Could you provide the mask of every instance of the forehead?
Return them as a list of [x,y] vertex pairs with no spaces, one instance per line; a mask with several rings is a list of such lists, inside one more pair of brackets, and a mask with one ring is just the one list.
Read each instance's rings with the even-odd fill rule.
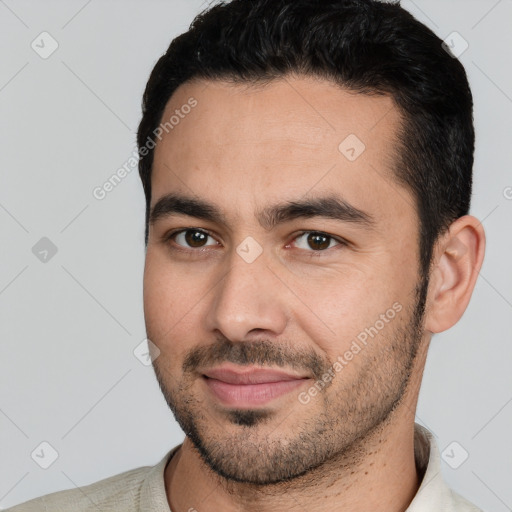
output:
[[321,79],[310,77],[285,77],[262,86],[236,85],[220,81],[197,81],[183,84],[174,94],[166,106],[161,122],[171,121],[155,149],[152,182],[152,205],[162,194],[177,190],[205,197],[225,209],[252,210],[274,201],[335,192],[359,208],[375,212],[377,216],[409,214],[414,207],[410,193],[393,180],[393,168],[397,146],[395,137],[401,121],[398,110],[390,96],[358,94]]

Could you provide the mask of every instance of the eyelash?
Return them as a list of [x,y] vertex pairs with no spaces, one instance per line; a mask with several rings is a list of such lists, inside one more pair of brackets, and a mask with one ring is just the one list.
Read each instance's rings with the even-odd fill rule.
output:
[[[167,234],[163,237],[163,241],[166,243],[172,240],[175,245],[170,245],[171,250],[182,251],[190,254],[197,253],[203,253],[208,250],[208,246],[197,248],[185,248],[184,246],[177,244],[174,240],[177,235],[190,231],[199,232],[215,239],[215,237],[207,230],[196,228],[184,228],[175,230]],[[314,233],[326,237],[332,241],[337,242],[337,245],[323,250],[313,250],[299,249],[310,254],[310,257],[321,257],[323,254],[336,247],[341,247],[348,246],[348,242],[343,239],[318,230],[306,230],[298,233],[292,240],[292,242],[306,234],[310,234]]]

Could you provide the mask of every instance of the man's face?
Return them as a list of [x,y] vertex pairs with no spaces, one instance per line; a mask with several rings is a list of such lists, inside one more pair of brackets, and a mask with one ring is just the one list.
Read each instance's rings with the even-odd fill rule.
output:
[[[148,336],[161,352],[153,363],[163,393],[180,424],[210,467],[221,475],[237,481],[264,484],[296,477],[340,454],[349,453],[358,438],[379,427],[400,402],[408,384],[421,334],[416,308],[418,296],[418,220],[412,195],[391,178],[400,115],[389,97],[354,94],[329,83],[309,78],[287,78],[257,89],[217,82],[197,82],[182,85],[170,100],[161,122],[180,112],[180,121],[159,141],[154,154],[151,207],[158,206],[150,226],[144,280],[145,316]],[[190,200],[209,204],[212,208],[184,208]],[[197,102],[193,109],[183,108],[192,96]],[[182,201],[161,201],[170,194]],[[294,203],[308,203],[304,209]]]

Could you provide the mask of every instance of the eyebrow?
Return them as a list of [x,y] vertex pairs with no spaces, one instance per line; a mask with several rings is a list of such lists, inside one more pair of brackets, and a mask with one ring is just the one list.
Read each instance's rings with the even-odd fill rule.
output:
[[[285,202],[265,207],[256,213],[256,217],[263,228],[269,231],[278,225],[298,219],[320,217],[346,222],[368,228],[373,228],[377,222],[370,214],[351,205],[342,198],[334,195]],[[185,215],[218,224],[229,225],[227,218],[217,206],[204,200],[177,194],[170,193],[160,198],[150,211],[149,223],[154,225],[158,220],[175,215]]]

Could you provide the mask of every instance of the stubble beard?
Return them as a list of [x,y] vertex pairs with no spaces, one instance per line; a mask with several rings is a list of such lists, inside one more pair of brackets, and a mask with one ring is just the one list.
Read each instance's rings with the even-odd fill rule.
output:
[[[191,391],[193,381],[185,378],[174,386],[166,382],[165,373],[158,359],[153,362],[155,373],[165,399],[180,426],[210,469],[228,481],[259,486],[270,486],[291,481],[333,463],[341,470],[358,462],[364,455],[364,439],[384,425],[394,411],[402,402],[409,384],[422,336],[422,326],[428,280],[424,279],[417,285],[415,305],[407,313],[407,317],[391,331],[379,333],[379,339],[373,339],[357,357],[364,358],[355,380],[346,383],[343,369],[323,391],[308,404],[301,404],[297,399],[285,413],[264,408],[247,410],[226,410],[215,419],[208,416],[202,402]],[[211,348],[190,354],[184,366],[190,368],[207,358],[244,364],[265,362],[286,366],[286,360],[273,343],[266,342],[245,344],[219,340],[215,354]],[[298,366],[301,359],[306,362],[302,365],[320,376],[332,362],[301,354],[294,359]],[[400,321],[397,317],[385,329]],[[290,425],[284,433],[281,424]]]

